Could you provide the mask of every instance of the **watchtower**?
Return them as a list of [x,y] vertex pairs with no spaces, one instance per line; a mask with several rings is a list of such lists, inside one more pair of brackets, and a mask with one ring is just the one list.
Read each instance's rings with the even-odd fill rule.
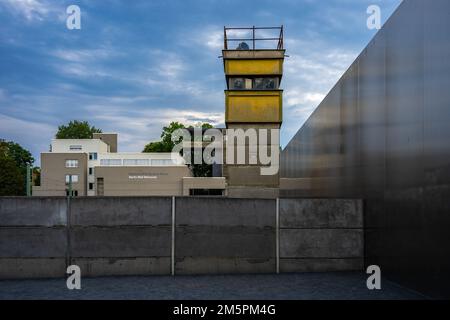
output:
[[[282,122],[282,92],[280,85],[283,73],[283,65],[285,54],[283,43],[283,27],[253,27],[246,28],[232,28],[224,27],[224,47],[222,56],[227,87],[225,91],[225,120],[227,129],[255,129],[258,133],[258,143],[260,129],[267,129],[270,133],[272,129],[280,130]],[[227,179],[229,196],[257,196],[268,197],[277,196],[279,185],[279,174],[269,175],[262,175],[260,170],[263,165],[254,150],[250,148],[244,164],[225,164],[223,168],[223,174]],[[267,144],[268,152],[273,152],[273,148],[279,149],[279,134],[276,143],[271,142],[271,137],[267,136]],[[237,145],[235,154],[243,147],[250,147],[248,140],[241,146]],[[279,157],[275,160],[279,166]]]

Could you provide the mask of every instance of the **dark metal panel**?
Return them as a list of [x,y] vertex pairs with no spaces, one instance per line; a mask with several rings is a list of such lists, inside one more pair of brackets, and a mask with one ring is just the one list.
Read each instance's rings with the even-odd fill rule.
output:
[[447,235],[450,225],[450,44],[450,0],[404,0],[394,14],[347,71],[319,106],[282,153],[282,164],[289,167],[282,169],[282,177],[301,178],[310,182],[310,190],[281,192],[281,195],[300,195],[306,197],[363,197],[365,201],[365,264],[379,264],[384,275],[402,284],[437,297],[450,297],[450,242]]
[[423,9],[424,1],[406,1],[402,10],[397,11],[395,19],[391,19],[387,25],[386,40],[386,108],[387,112],[386,167],[386,180],[387,188],[397,188],[418,187],[423,181],[422,159],[423,139]]
[[339,147],[340,169],[339,176],[341,177],[337,194],[340,196],[348,196],[353,195],[361,189],[361,184],[359,134],[359,121],[358,98],[358,89],[359,63],[355,62],[346,73],[342,79],[340,109],[340,125],[339,129],[340,143]]
[[359,76],[358,80],[359,86],[358,106],[359,114],[359,139],[362,187],[364,194],[373,194],[383,190],[385,183],[386,121],[385,70],[385,43],[386,41],[385,32],[380,32],[364,51],[361,55],[359,61]]
[[[438,0],[429,2],[430,10],[425,10],[424,23],[424,31],[426,35],[424,38],[424,154],[425,176],[425,185],[446,184],[450,179],[450,94],[450,31],[450,1],[446,0]],[[439,30],[443,32],[436,32]]]

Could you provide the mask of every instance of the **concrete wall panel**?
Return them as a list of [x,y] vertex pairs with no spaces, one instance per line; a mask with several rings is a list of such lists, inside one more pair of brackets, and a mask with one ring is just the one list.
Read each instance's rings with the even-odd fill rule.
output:
[[282,229],[280,232],[280,256],[284,258],[359,258],[363,257],[363,231],[359,229]]
[[65,228],[36,228],[32,227],[18,228],[10,228],[0,227],[0,257],[11,258],[15,257],[24,258],[33,257],[40,258],[65,257],[67,244],[67,233]]
[[67,200],[64,198],[51,198],[47,197],[43,198],[35,197],[0,197],[0,226],[45,226],[49,227],[54,226],[61,226],[66,225],[67,215]]
[[82,271],[82,276],[87,277],[127,275],[166,275],[170,274],[170,258],[166,257],[150,257],[146,258],[75,258],[70,262],[79,266]]
[[132,225],[163,226],[169,226],[171,223],[171,197],[102,197],[100,198],[73,198],[71,206],[71,224],[75,226],[109,226]]
[[209,227],[178,227],[176,237],[176,257],[225,257],[270,258],[275,256],[275,229],[243,228],[228,228],[217,226]]
[[251,199],[204,198],[176,198],[177,226],[222,226],[257,227],[275,227],[275,216],[276,204],[275,200]]
[[123,226],[114,228],[96,227],[74,227],[71,231],[71,257],[77,257],[166,257],[170,256],[171,231],[169,227],[129,227]]
[[213,274],[236,273],[273,273],[276,267],[276,260],[273,258],[238,258],[206,257],[184,257],[176,260],[176,267],[175,274]]
[[247,272],[264,272],[275,271],[272,261],[275,257],[275,218],[276,202],[272,200],[242,199],[210,198],[180,198],[176,200],[177,223],[175,244],[176,248],[176,272],[182,274],[214,273],[219,270],[224,273]]
[[[19,279],[42,278],[64,278],[66,271],[66,263],[65,258],[0,258],[0,279]],[[64,282],[62,281],[62,286],[64,286]]]
[[284,258],[280,260],[280,272],[292,273],[295,272],[323,272],[346,271],[359,271],[363,270],[364,266],[364,258],[355,258],[347,259],[335,258],[331,259],[323,258],[308,258],[286,259]]
[[343,199],[280,199],[280,228],[363,228],[363,209],[361,200]]

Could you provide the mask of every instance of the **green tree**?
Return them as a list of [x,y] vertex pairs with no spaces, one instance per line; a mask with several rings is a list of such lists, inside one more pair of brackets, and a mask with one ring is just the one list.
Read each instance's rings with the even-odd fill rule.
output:
[[15,196],[24,195],[24,188],[25,180],[20,170],[16,165],[15,161],[10,157],[6,156],[4,155],[0,155],[0,196]]
[[25,195],[26,191],[26,173],[27,165],[32,166],[34,159],[29,151],[24,149],[18,144],[10,141],[0,140],[0,196],[16,196]]
[[163,144],[163,142],[159,141],[155,142],[151,142],[147,144],[144,148],[143,152],[147,153],[160,152],[171,152],[169,151],[168,151],[168,147]]
[[175,130],[184,128],[186,127],[182,124],[178,122],[172,122],[167,126],[163,127],[161,135],[161,141],[151,142],[147,144],[144,148],[143,152],[170,152],[172,151],[175,144],[172,141],[172,134]]
[[30,152],[18,144],[11,141],[5,142],[7,141],[2,141],[1,143],[6,147],[7,153],[15,162],[17,166],[18,167],[26,173],[26,169],[27,165],[32,166],[35,160],[32,156]]
[[[191,163],[190,168],[195,178],[196,177],[211,177],[212,175],[212,165],[207,164],[203,162],[202,164],[192,164]],[[195,127],[204,129],[204,130],[213,128],[212,124],[206,123],[198,123],[194,126],[190,126],[191,129]],[[192,154],[192,158],[194,158],[194,154]],[[204,136],[203,139],[205,138]]]
[[[195,127],[199,128],[208,129],[213,128],[212,124],[206,123],[198,123],[194,126],[185,127],[187,126],[178,122],[172,122],[167,126],[163,127],[161,135],[161,141],[151,142],[147,144],[144,148],[143,152],[171,152],[175,144],[172,140],[172,134],[175,130],[185,128],[193,129]],[[192,172],[195,177],[205,177],[212,176],[212,165],[204,164],[192,164],[189,166]],[[194,155],[192,153],[192,160]]]
[[94,133],[101,133],[102,130],[90,125],[87,121],[83,121],[73,120],[66,125],[62,125],[58,127],[58,131],[55,136],[58,139],[92,139]]

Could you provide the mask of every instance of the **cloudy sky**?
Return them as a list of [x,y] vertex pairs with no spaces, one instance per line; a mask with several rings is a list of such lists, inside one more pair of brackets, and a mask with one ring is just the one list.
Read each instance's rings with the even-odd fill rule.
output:
[[[383,23],[391,14],[402,0],[264,0],[254,1],[232,0],[173,1],[169,0],[87,0],[83,1],[17,0],[0,0],[0,138],[16,141],[31,151],[38,161],[40,151],[46,151],[59,125],[74,119],[85,120],[107,132],[119,132],[119,151],[140,151],[147,142],[158,139],[163,126],[174,120],[192,124],[206,121],[218,126],[224,123],[224,91],[225,85],[222,62],[220,58],[223,41],[223,26],[285,26],[285,46],[289,56],[285,62],[285,74],[281,85],[284,90],[284,121],[282,129],[282,147],[286,144],[374,35],[376,31],[366,28],[367,7],[372,4],[380,5]],[[68,30],[66,26],[66,7],[76,3],[81,9],[81,30]]]

